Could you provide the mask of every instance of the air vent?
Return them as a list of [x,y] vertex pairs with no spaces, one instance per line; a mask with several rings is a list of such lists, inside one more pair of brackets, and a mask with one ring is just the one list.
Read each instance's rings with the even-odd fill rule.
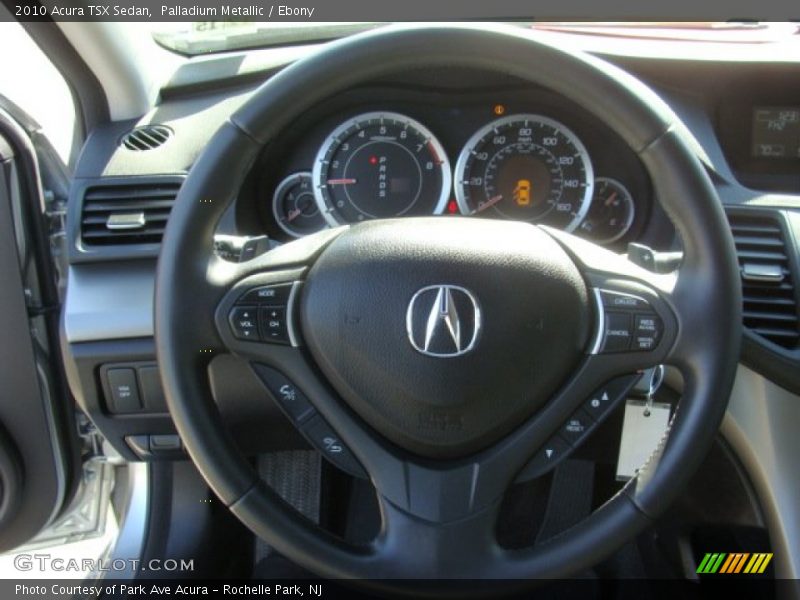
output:
[[792,349],[797,347],[800,336],[798,328],[798,309],[787,247],[780,222],[774,217],[758,215],[728,214],[736,247],[742,280],[743,294],[743,318],[745,327],[764,338],[780,346]]
[[81,219],[81,238],[84,246],[104,246],[142,244],[156,244],[161,242],[171,209],[180,187],[180,183],[149,183],[151,184],[96,186],[89,187],[84,194]]
[[122,138],[121,143],[125,148],[134,151],[148,151],[159,147],[168,141],[173,133],[169,127],[162,125],[148,125],[133,129]]

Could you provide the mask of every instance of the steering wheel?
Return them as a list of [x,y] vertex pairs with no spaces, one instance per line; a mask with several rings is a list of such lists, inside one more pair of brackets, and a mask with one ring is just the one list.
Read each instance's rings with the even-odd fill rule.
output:
[[[518,28],[468,25],[391,27],[337,41],[274,75],[220,128],[189,173],[172,211],[159,258],[155,307],[157,356],[172,418],[192,460],[215,493],[244,524],[286,557],[323,577],[364,579],[493,578],[512,580],[562,577],[595,564],[651,523],[679,493],[707,451],[723,417],[738,358],[741,295],[734,246],[721,205],[707,175],[679,132],[677,117],[652,91],[629,75],[600,60],[555,47]],[[656,276],[615,254],[565,233],[524,223],[457,217],[411,218],[370,222],[326,231],[286,244],[242,264],[229,263],[214,255],[214,226],[234,198],[259,152],[304,111],[340,91],[367,80],[421,67],[470,67],[507,74],[559,92],[610,126],[638,155],[649,172],[656,194],[682,238],[684,258],[675,273]],[[505,550],[496,541],[495,528],[501,498],[524,467],[595,391],[612,379],[661,363],[678,368],[684,380],[683,398],[658,451],[625,487],[583,521],[547,542],[524,549]],[[376,489],[382,522],[379,535],[370,544],[354,546],[318,528],[290,508],[258,476],[223,425],[210,392],[207,369],[211,356],[224,351],[246,358],[258,369],[268,367],[295,384],[308,400],[306,416],[337,434]],[[287,345],[238,338],[231,330],[230,312],[261,289],[281,297],[289,323]],[[656,334],[642,346],[615,347],[614,315],[644,311],[656,325]]]

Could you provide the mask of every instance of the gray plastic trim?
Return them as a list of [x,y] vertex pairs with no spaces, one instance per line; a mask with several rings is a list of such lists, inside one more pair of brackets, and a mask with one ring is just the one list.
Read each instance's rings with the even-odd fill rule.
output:
[[[774,555],[775,575],[777,579],[800,579],[800,479],[798,475],[797,458],[800,454],[800,437],[796,434],[800,422],[800,398],[773,383],[744,366],[740,366],[722,427],[721,432],[742,462],[756,490],[767,524]],[[800,598],[800,591],[796,587],[789,597]]]
[[122,264],[100,263],[73,265],[69,268],[67,291],[64,312],[64,330],[69,343],[131,338],[152,337],[154,333],[153,314],[153,305],[156,262],[152,261],[130,261]]
[[109,562],[124,560],[127,567],[123,570],[109,570],[104,578],[111,579],[126,579],[131,580],[137,577],[134,561],[140,560],[144,552],[150,507],[150,465],[145,462],[132,462],[127,464],[129,493],[117,540],[111,554]]

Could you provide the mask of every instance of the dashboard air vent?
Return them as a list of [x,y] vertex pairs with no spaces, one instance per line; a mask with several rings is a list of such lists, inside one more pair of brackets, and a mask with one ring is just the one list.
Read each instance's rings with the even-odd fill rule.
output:
[[760,215],[745,215],[740,213],[728,215],[736,247],[743,287],[743,314],[744,326],[760,336],[780,346],[791,349],[797,347],[800,336],[798,325],[798,309],[787,247],[780,221],[773,217]]
[[145,151],[155,149],[167,142],[171,137],[173,132],[169,127],[162,125],[146,125],[132,130],[123,136],[121,143],[125,148],[134,151]]
[[171,209],[180,187],[180,183],[150,183],[135,185],[105,185],[88,187],[84,195],[81,218],[81,238],[84,246],[104,246],[142,244],[156,244],[161,242]]

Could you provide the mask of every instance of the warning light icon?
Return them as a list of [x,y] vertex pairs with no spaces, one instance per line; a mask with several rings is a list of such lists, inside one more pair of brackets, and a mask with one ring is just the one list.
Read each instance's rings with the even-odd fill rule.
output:
[[531,203],[531,184],[530,180],[524,179],[519,179],[516,186],[514,189],[513,194],[514,203],[521,207],[529,206]]

